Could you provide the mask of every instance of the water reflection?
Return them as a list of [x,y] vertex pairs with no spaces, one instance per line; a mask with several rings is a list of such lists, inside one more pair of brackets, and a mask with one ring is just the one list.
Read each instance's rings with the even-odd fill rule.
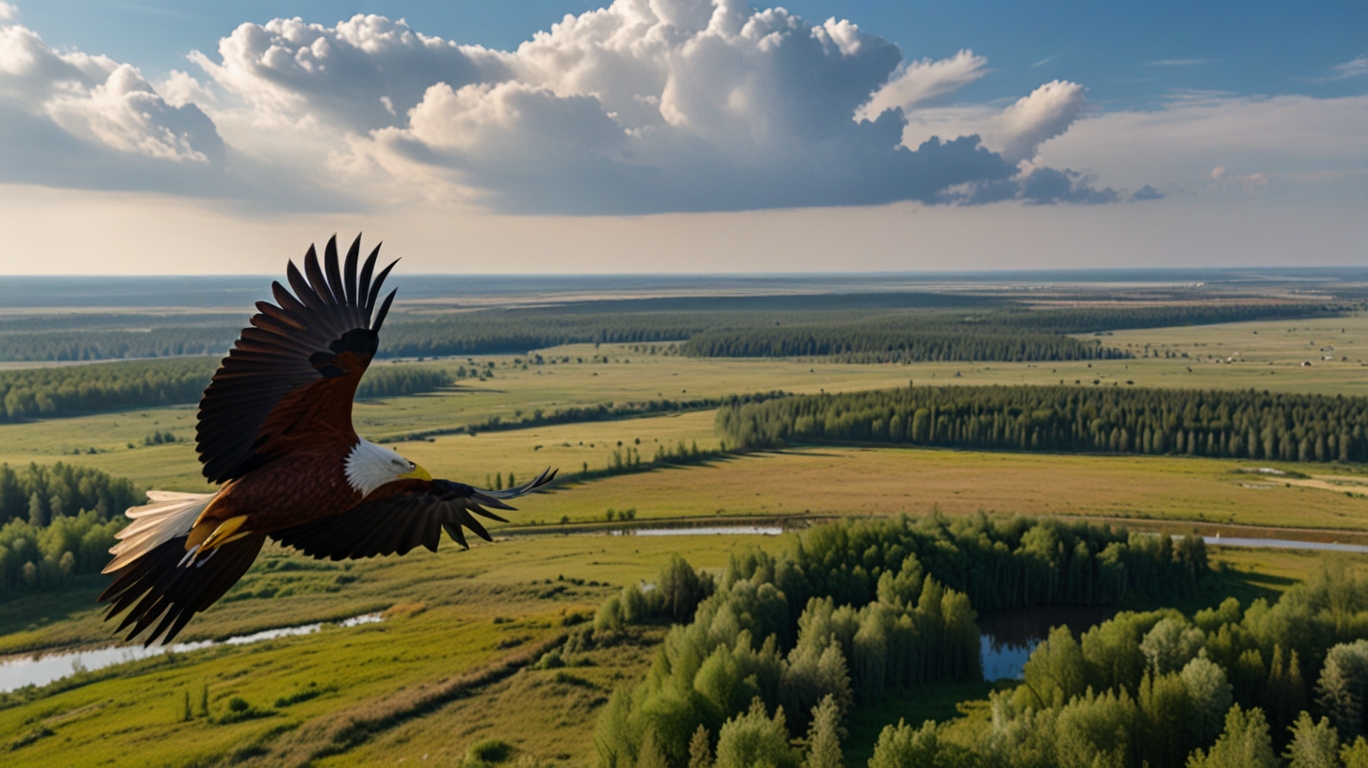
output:
[[989,681],[1001,679],[1021,679],[1025,663],[1036,646],[1047,637],[1050,628],[1061,625],[1070,627],[1076,635],[1114,616],[1117,611],[1115,607],[1095,606],[1041,606],[1032,608],[1014,609],[981,614],[978,620],[980,630],[981,656],[984,679]]
[[[74,674],[161,655],[170,652],[182,653],[220,645],[215,641],[200,641],[191,643],[178,643],[170,646],[156,645],[145,648],[139,645],[111,647],[11,659],[0,663],[0,693],[9,692],[28,685],[41,686]],[[227,638],[222,644],[238,646],[284,637],[311,634],[332,623],[315,623],[306,625],[273,629],[247,635]],[[335,626],[350,627],[382,621],[381,614],[375,613],[353,617],[336,623]]]

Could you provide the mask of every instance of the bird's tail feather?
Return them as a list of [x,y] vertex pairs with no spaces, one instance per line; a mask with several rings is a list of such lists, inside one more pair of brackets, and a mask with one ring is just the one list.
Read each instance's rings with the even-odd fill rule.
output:
[[116,632],[130,628],[129,639],[156,625],[145,641],[149,645],[159,637],[170,642],[195,613],[202,611],[224,594],[251,565],[264,542],[264,535],[253,534],[220,546],[199,558],[187,557],[187,536],[217,493],[201,494],[155,491],[148,491],[149,503],[126,511],[132,522],[115,536],[119,541],[110,551],[114,556],[103,572],[114,576],[114,581],[97,600],[109,604],[106,620],[128,611]]
[[209,607],[240,579],[255,559],[265,539],[265,534],[251,534],[216,547],[205,557],[193,560],[186,558],[186,535],[179,535],[156,545],[114,572],[115,581],[98,598],[98,602],[109,603],[106,621],[128,610],[116,632],[131,628],[126,638],[130,640],[150,627],[154,627],[144,642],[149,646],[160,637],[165,642],[171,641],[195,614]]
[[217,493],[202,494],[182,493],[152,490],[147,492],[150,504],[129,508],[125,513],[133,522],[115,535],[119,541],[109,552],[115,556],[102,572],[108,574],[118,571],[173,538],[186,535]]

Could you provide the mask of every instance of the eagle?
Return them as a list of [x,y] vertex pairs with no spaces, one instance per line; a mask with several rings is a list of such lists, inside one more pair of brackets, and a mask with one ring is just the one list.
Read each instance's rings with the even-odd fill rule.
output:
[[359,437],[351,419],[356,389],[378,348],[379,333],[397,291],[391,291],[375,311],[383,282],[398,260],[376,273],[377,245],[359,269],[360,235],[340,262],[335,234],[325,247],[322,267],[312,244],[303,259],[303,275],[291,260],[285,273],[291,290],[274,281],[274,304],[263,300],[206,388],[199,405],[196,442],[204,476],[220,487],[211,494],[148,491],[149,503],[126,511],[131,523],[119,532],[104,573],[114,578],[97,602],[108,603],[105,621],[125,613],[115,633],[128,632],[128,641],[150,628],[145,645],[174,639],[192,618],[222,597],[251,566],[267,538],[318,559],[355,559],[408,552],[420,545],[436,552],[443,530],[463,547],[468,547],[463,527],[487,541],[491,536],[475,516],[506,521],[490,509],[512,510],[506,501],[547,485],[556,475],[550,468],[525,485],[495,492],[433,476],[392,449]]

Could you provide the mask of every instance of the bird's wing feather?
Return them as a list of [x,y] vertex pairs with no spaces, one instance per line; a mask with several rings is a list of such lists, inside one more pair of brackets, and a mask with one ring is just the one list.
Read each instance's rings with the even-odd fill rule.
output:
[[360,504],[345,512],[270,534],[276,541],[319,559],[357,559],[396,553],[402,555],[419,546],[436,552],[443,529],[463,547],[467,546],[462,526],[488,541],[491,537],[474,515],[500,521],[505,519],[487,509],[511,510],[505,501],[543,487],[553,479],[556,471],[548,469],[530,483],[504,491],[491,491],[443,480],[400,480],[383,486]]
[[291,434],[309,433],[310,428],[351,431],[351,405],[356,387],[378,345],[378,333],[395,294],[391,291],[373,318],[380,287],[393,262],[372,279],[379,246],[368,256],[358,280],[359,236],[345,257],[345,279],[338,265],[336,237],[327,242],[322,269],[312,245],[304,258],[304,275],[290,262],[286,275],[293,293],[278,282],[272,284],[276,304],[257,302],[257,313],[220,366],[200,401],[197,446],[204,474],[211,482],[224,482],[242,475],[287,445]]

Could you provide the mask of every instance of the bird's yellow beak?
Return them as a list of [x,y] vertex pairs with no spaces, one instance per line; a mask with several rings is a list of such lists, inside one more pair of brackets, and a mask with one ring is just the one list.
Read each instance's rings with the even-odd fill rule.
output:
[[414,467],[411,471],[400,476],[400,479],[412,479],[431,482],[432,478],[428,471],[421,466],[415,463]]

